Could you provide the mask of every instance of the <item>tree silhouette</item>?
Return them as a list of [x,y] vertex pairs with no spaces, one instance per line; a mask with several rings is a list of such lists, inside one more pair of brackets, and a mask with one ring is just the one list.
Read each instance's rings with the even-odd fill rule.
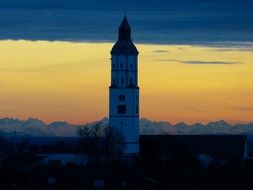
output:
[[80,136],[81,148],[82,152],[88,155],[89,159],[89,161],[92,161],[97,166],[101,166],[105,164],[107,164],[114,159],[120,157],[122,154],[125,147],[125,141],[123,136],[117,131],[116,131],[110,127],[105,125],[104,126],[100,120],[99,122],[97,122],[93,125],[88,125],[88,124],[82,127],[78,130],[79,138]]

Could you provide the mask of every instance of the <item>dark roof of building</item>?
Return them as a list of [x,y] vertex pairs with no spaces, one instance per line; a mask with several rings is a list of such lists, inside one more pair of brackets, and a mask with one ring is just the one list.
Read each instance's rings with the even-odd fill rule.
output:
[[117,41],[115,45],[113,47],[111,51],[111,54],[136,54],[134,55],[138,54],[138,51],[134,44],[133,45],[132,41]]
[[118,40],[117,41],[113,47],[111,51],[111,54],[138,54],[138,51],[136,47],[133,43],[131,37],[131,28],[129,24],[126,15],[123,19],[119,28],[118,36]]
[[126,16],[125,15],[120,26],[120,28],[130,28],[130,25],[129,24]]
[[214,159],[221,160],[239,160],[244,157],[245,149],[246,135],[140,135],[140,141],[141,151],[151,151],[151,147],[157,147],[153,149],[166,150],[170,154],[178,153],[180,151],[184,151],[192,155],[198,155],[202,154],[210,156]]

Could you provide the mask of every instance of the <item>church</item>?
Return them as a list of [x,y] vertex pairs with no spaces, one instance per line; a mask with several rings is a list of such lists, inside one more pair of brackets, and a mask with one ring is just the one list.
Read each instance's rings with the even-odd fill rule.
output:
[[129,24],[126,16],[124,16],[118,32],[118,40],[114,45],[111,51],[111,84],[109,88],[109,126],[118,133],[123,136],[125,143],[124,151],[123,149],[124,154],[129,154],[134,155],[139,153],[139,97],[138,74],[138,55],[139,53],[136,47],[132,41],[131,34],[131,28]]

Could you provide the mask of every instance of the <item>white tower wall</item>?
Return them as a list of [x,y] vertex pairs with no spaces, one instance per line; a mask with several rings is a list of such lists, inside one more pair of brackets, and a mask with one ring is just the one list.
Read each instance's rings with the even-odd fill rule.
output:
[[125,16],[123,20],[119,29],[119,37],[117,42],[112,49],[111,54],[111,84],[109,92],[109,126],[113,129],[120,133],[124,137],[125,145],[124,154],[139,154],[139,98],[138,75],[138,52],[131,39],[131,29]]

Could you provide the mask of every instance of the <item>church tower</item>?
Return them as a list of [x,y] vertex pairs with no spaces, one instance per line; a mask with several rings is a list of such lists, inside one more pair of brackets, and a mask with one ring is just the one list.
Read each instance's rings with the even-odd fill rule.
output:
[[125,142],[124,154],[139,154],[139,98],[138,75],[138,51],[132,41],[131,36],[131,28],[129,24],[126,16],[125,16],[119,28],[118,35],[118,39],[111,51],[111,84],[109,88],[109,126],[113,129],[121,134],[124,138]]

